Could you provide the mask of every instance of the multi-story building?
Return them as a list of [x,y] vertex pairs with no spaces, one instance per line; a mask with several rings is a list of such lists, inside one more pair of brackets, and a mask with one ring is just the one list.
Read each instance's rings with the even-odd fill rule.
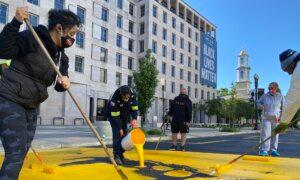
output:
[[[114,91],[121,85],[127,84],[132,85],[133,81],[133,73],[138,67],[138,59],[144,56],[147,49],[151,49],[156,60],[156,64],[161,82],[157,88],[154,101],[148,115],[148,119],[154,116],[161,118],[164,111],[162,107],[166,107],[165,111],[174,97],[178,95],[181,87],[186,87],[193,103],[214,98],[216,94],[216,86],[207,86],[205,82],[201,80],[201,59],[202,53],[201,37],[204,35],[216,40],[216,26],[209,21],[182,0],[0,0],[0,31],[3,26],[12,19],[15,14],[16,7],[28,5],[30,13],[30,21],[32,25],[42,24],[47,25],[47,12],[52,8],[61,9],[66,8],[76,13],[82,19],[83,24],[76,36],[76,44],[65,51],[69,58],[69,74],[72,84],[71,90],[79,100],[81,105],[89,116],[99,119],[103,107]],[[81,116],[68,94],[55,92],[51,86],[48,91],[50,96],[39,108],[42,124],[53,124],[53,117],[65,117],[65,124],[73,124],[75,118],[80,118]],[[216,73],[212,79],[216,84]],[[197,122],[205,122],[198,118]],[[26,28],[24,24],[21,30]]]

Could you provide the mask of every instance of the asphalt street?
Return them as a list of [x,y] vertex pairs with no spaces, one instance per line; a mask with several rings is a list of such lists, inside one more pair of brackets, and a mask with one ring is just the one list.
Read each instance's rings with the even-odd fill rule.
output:
[[[222,136],[212,137],[192,138],[187,140],[186,149],[187,151],[198,152],[220,153],[225,154],[239,154],[244,152],[248,148],[255,145],[259,142],[260,134],[241,134],[243,135],[238,135]],[[278,150],[282,157],[300,158],[300,130],[291,130],[286,133],[280,135],[279,140],[279,146]],[[158,149],[162,150],[166,150],[172,145],[172,141],[162,141],[160,144]],[[145,144],[145,149],[154,149],[156,144],[155,142],[149,142]],[[258,150],[257,150],[249,153],[253,155],[258,155]]]

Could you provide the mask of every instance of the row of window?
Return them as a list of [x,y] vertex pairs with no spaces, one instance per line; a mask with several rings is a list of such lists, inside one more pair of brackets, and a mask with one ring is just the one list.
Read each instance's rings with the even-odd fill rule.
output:
[[[176,75],[176,67],[173,65],[171,65],[171,70],[170,70],[171,72],[170,73],[172,77],[175,77]],[[182,80],[184,80],[184,69],[181,69],[180,67],[179,74],[179,78]],[[164,74],[165,76],[166,72],[166,63],[164,62],[162,62],[162,71],[161,69],[162,74]],[[187,76],[188,83],[189,82],[193,81],[192,80],[192,72],[188,71]],[[200,81],[199,77],[199,76],[200,75],[196,74],[194,76],[194,82],[196,85],[199,81],[200,84],[199,79]]]

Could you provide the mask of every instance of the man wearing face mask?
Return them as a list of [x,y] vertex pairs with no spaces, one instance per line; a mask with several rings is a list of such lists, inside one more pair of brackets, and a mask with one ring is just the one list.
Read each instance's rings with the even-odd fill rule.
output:
[[[275,82],[273,82],[269,84],[269,92],[263,95],[257,102],[259,108],[263,110],[262,119],[262,124],[261,139],[262,141],[266,139],[270,136],[271,136],[272,129],[273,129],[277,126],[280,121],[283,103],[284,103],[284,99],[279,90],[278,84]],[[279,136],[278,134],[275,136],[267,141],[262,145],[260,155],[263,156],[267,156],[269,151],[272,156],[278,156],[280,155],[278,151],[278,140]]]
[[281,67],[283,71],[288,73],[291,77],[290,86],[286,96],[285,97],[285,103],[283,109],[281,120],[281,123],[276,127],[274,131],[275,133],[279,133],[283,132],[289,127],[288,124],[293,118],[298,110],[300,109],[300,62],[299,64],[300,58],[300,53],[296,51],[289,49],[280,54],[279,58],[281,63]]
[[133,128],[138,128],[137,119],[136,121],[138,114],[138,104],[134,95],[130,87],[126,85],[124,85],[117,89],[114,93],[108,105],[108,118],[110,122],[112,128],[113,136],[113,150],[114,158],[117,164],[121,165],[124,164],[124,157],[123,153],[125,152],[121,145],[121,142],[123,138],[127,135],[127,123],[129,123],[130,122]]
[[80,25],[80,20],[75,14],[67,10],[50,10],[48,13],[48,27],[41,25],[34,28],[41,39],[56,65],[60,67],[58,68],[64,77],[58,79],[55,72],[47,61],[45,56],[38,44],[29,30],[19,32],[20,27],[23,23],[23,20],[29,18],[28,7],[21,7],[16,9],[16,13],[12,21],[5,26],[0,34],[0,58],[7,59],[12,59],[10,67],[3,72],[3,77],[0,81],[0,133],[1,139],[5,152],[5,156],[0,173],[0,179],[18,179],[19,173],[22,167],[24,159],[29,149],[31,143],[34,137],[37,121],[37,107],[48,98],[47,88],[53,84],[55,85],[55,89],[60,92],[64,91],[70,87],[70,82],[68,76],[68,58],[64,52],[64,48],[70,47],[74,42],[74,37]]

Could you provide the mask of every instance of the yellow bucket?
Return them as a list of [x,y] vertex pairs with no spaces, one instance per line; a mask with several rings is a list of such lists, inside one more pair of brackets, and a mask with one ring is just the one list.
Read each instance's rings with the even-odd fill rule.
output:
[[127,151],[132,150],[135,146],[138,152],[140,163],[140,167],[144,167],[144,158],[143,145],[145,144],[145,140],[146,140],[144,132],[138,128],[137,129],[133,129],[129,134],[122,139],[121,144],[123,149]]

